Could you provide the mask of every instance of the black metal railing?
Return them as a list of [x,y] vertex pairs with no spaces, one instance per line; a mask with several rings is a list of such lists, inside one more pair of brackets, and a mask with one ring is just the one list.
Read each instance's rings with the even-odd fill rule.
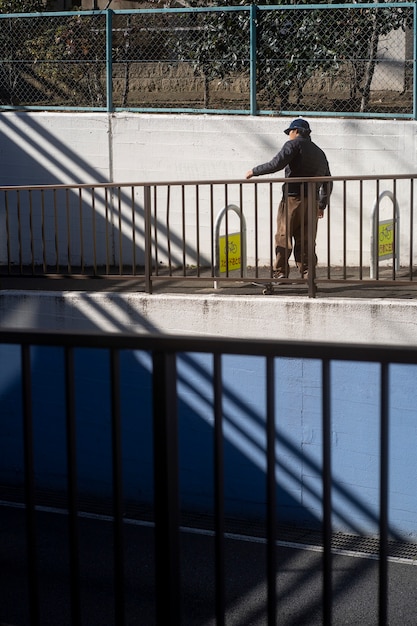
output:
[[[45,276],[127,278],[137,278],[137,288],[150,293],[163,282],[165,289],[194,287],[198,284],[215,288],[240,283],[270,283],[273,277],[274,239],[277,206],[282,196],[282,178],[251,181],[185,181],[177,182],[0,187],[4,201],[5,221],[4,244],[0,251],[0,272],[2,276]],[[334,177],[330,179],[296,179],[311,192],[306,195],[305,209],[313,216],[315,211],[313,186],[324,180],[333,181],[333,192],[323,220],[319,220],[317,242],[318,266],[314,268],[314,233],[309,233],[310,272],[306,281],[294,267],[283,282],[308,286],[308,294],[313,297],[319,284],[336,284],[392,286],[415,284],[416,238],[414,218],[415,175],[390,176]]]
[[276,595],[276,577],[281,569],[274,550],[277,541],[276,462],[276,444],[274,367],[277,358],[320,359],[322,366],[321,394],[322,398],[322,512],[323,556],[321,564],[323,624],[331,624],[334,595],[332,591],[333,556],[332,551],[332,410],[330,394],[331,380],[329,364],[333,361],[372,362],[380,365],[379,386],[380,390],[379,477],[379,561],[378,624],[388,624],[388,472],[392,468],[388,453],[388,434],[390,419],[389,377],[391,364],[417,364],[417,348],[355,346],[330,344],[231,340],[216,338],[141,336],[130,334],[54,333],[2,330],[0,334],[0,345],[13,344],[21,348],[21,389],[23,413],[23,437],[25,476],[24,506],[26,514],[27,582],[29,586],[30,625],[41,625],[39,585],[40,548],[37,542],[36,474],[34,469],[32,407],[33,377],[31,354],[36,346],[54,346],[64,349],[66,407],[68,548],[70,557],[68,581],[72,624],[83,624],[81,600],[83,585],[92,584],[80,578],[80,561],[82,550],[79,533],[79,506],[77,496],[77,446],[75,434],[74,350],[80,348],[91,350],[99,348],[109,354],[111,365],[107,382],[110,393],[111,410],[113,503],[111,516],[113,528],[114,623],[109,616],[109,623],[126,624],[124,542],[123,480],[121,442],[120,371],[119,356],[124,351],[146,350],[152,357],[154,460],[155,583],[155,624],[165,626],[167,612],[170,624],[181,624],[181,595],[179,583],[182,557],[180,545],[177,406],[178,400],[176,360],[180,353],[205,353],[213,356],[213,418],[214,430],[213,460],[215,491],[215,600],[211,612],[216,624],[224,624],[228,608],[225,592],[225,550],[223,497],[225,468],[223,461],[224,431],[223,414],[222,359],[224,355],[255,355],[266,360],[266,496],[267,500],[266,543],[267,623],[275,626],[279,608]]

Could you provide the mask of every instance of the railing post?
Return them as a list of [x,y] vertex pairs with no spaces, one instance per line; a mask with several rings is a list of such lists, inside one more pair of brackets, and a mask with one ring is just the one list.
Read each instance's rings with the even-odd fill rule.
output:
[[178,456],[178,438],[176,380],[176,354],[167,352],[154,352],[153,357],[153,415],[155,510],[155,565],[156,597],[156,626],[165,626],[169,615],[169,626],[180,626],[180,568],[179,525]]
[[308,204],[307,208],[308,214],[308,281],[307,279],[308,287],[308,296],[314,298],[316,295],[316,265],[315,244],[317,229],[317,204],[316,183],[308,182]]
[[112,69],[112,23],[113,11],[108,9],[106,11],[106,98],[107,112],[113,112],[113,92]]
[[152,251],[151,228],[151,190],[149,185],[144,185],[144,214],[145,222],[144,226],[145,234],[145,248],[144,252],[145,258],[145,292],[151,294],[152,292],[152,282],[151,278],[152,270]]

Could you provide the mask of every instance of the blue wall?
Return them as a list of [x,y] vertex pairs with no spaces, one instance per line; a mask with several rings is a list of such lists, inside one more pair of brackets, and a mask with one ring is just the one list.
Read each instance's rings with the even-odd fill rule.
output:
[[[374,364],[333,362],[331,366],[331,393],[334,526],[341,531],[376,533],[379,496],[379,366]],[[276,446],[279,520],[315,526],[321,518],[321,363],[317,360],[276,359],[276,412],[277,434]],[[256,520],[263,517],[265,504],[265,361],[258,357],[224,356],[222,362],[224,391],[223,404],[225,443],[225,486],[227,514]],[[178,359],[179,426],[181,505],[187,511],[208,512],[213,509],[213,427],[212,357],[204,354],[183,354]],[[75,356],[78,478],[80,493],[100,497],[111,495],[111,456],[109,356],[107,351],[76,349]],[[390,366],[390,523],[394,535],[417,536],[416,450],[417,446],[417,370],[410,366]],[[141,503],[153,503],[153,457],[151,360],[147,353],[123,352],[121,356],[121,388],[124,489],[126,499]],[[33,371],[33,407],[36,484],[41,488],[66,491],[66,472],[64,354],[60,348],[34,348],[32,353]],[[4,485],[23,485],[22,418],[20,352],[17,346],[1,346],[0,354],[0,483]]]

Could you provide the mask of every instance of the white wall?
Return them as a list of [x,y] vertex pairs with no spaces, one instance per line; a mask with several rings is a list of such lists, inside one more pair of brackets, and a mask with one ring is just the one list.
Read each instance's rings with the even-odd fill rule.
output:
[[[0,116],[0,185],[115,182],[119,183],[218,180],[243,180],[247,170],[270,159],[280,148],[287,137],[282,131],[288,126],[288,118],[268,117],[116,113],[29,113],[3,112]],[[417,122],[406,120],[372,120],[325,118],[310,118],[313,139],[326,151],[333,176],[383,175],[414,174],[417,169],[416,139]],[[349,238],[346,263],[356,266],[358,257],[357,227],[359,219],[358,187],[352,184],[353,191],[348,200],[347,212]],[[399,185],[397,191],[400,203],[404,260],[408,263],[409,217],[409,186]],[[364,263],[369,257],[369,243],[370,215],[375,198],[375,184],[364,188]],[[332,232],[339,233],[343,218],[343,184],[337,183],[332,198]],[[269,242],[267,184],[259,187],[260,210],[265,212],[265,218],[261,220],[260,240]],[[332,236],[332,265],[342,262],[341,235]],[[320,223],[318,238],[318,259],[325,257],[326,237],[326,219]],[[251,206],[252,189],[248,184],[244,186],[246,206]],[[230,201],[238,203],[238,187]],[[260,263],[267,263],[269,257],[265,252],[265,258],[258,259]],[[207,241],[201,242],[204,254],[208,245]],[[275,205],[281,188],[277,183]],[[387,211],[391,211],[391,202],[386,200]],[[255,179],[266,181],[272,176]],[[175,207],[172,214],[174,224],[175,220]],[[0,212],[0,219],[4,219],[4,212]],[[1,248],[6,248],[3,240]]]

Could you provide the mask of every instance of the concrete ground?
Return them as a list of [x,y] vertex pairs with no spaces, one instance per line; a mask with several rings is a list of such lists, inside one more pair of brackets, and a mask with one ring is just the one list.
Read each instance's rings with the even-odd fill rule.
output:
[[[287,541],[283,535],[277,544],[277,624],[284,626],[317,626],[322,623],[321,595],[322,585],[322,554],[318,545],[308,545],[308,536],[304,536],[303,542]],[[265,610],[266,592],[265,582],[266,556],[265,542],[257,536],[235,533],[227,536],[225,545],[226,623],[231,626],[267,626]],[[111,521],[94,516],[80,518],[81,623],[87,626],[108,626],[115,624],[112,565],[113,561],[113,538]],[[41,626],[66,626],[72,624],[70,612],[68,554],[67,550],[68,522],[65,514],[44,511],[36,514],[38,568]],[[361,550],[336,550],[333,559],[333,625],[372,626],[378,624],[378,563],[372,555]],[[196,528],[187,528],[181,532],[181,625],[186,626],[214,626],[214,542],[212,534]],[[29,614],[25,559],[25,527],[23,509],[0,506],[0,567],[2,574],[0,590],[0,625],[27,626],[32,623]],[[130,626],[151,626],[155,625],[153,544],[154,534],[152,525],[135,520],[127,520],[125,526],[125,578],[124,585],[126,624]],[[417,606],[415,600],[417,576],[416,560],[414,555],[410,558],[393,558],[389,564],[389,625],[394,626],[412,626],[417,623]]]
[[[396,279],[392,280],[392,268],[381,269],[377,281],[370,279],[370,271],[368,267],[362,268],[362,274],[359,268],[331,268],[330,278],[326,267],[317,269],[317,287],[316,298],[354,298],[371,299],[380,298],[403,299],[417,299],[417,277],[411,276],[407,269],[396,272]],[[162,271],[152,279],[152,293],[168,293],[234,295],[261,295],[270,275],[269,267],[259,268],[256,275],[254,269],[249,268],[245,279],[240,281],[238,273],[231,273],[227,279],[220,277],[214,281],[207,272],[198,277],[188,270],[186,278],[178,271],[171,278]],[[0,287],[4,290],[40,291],[127,292],[145,292],[145,282],[143,277],[123,277],[115,275],[104,278],[78,275],[73,277],[63,275],[33,276],[29,274],[22,276],[0,276]],[[306,281],[301,280],[296,269],[292,269],[288,281],[274,288],[274,296],[289,297],[308,296],[308,286]]]

